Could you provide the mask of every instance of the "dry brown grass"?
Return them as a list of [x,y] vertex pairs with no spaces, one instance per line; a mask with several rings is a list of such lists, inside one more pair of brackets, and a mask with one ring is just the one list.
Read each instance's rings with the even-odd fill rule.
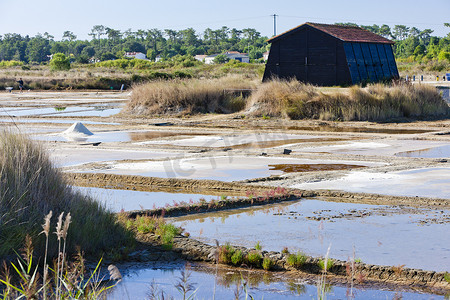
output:
[[[41,224],[42,216],[47,215],[51,209],[55,215],[68,211],[74,218],[69,232],[71,237],[68,241],[68,252],[74,251],[76,245],[81,247],[86,253],[97,254],[129,241],[130,236],[116,221],[115,215],[105,211],[103,207],[92,199],[75,192],[71,188],[63,179],[61,172],[53,166],[41,144],[31,141],[27,137],[9,130],[0,130],[0,257],[10,254],[15,249],[19,249],[23,242],[26,234],[30,234],[35,242],[35,250],[38,255],[44,253],[44,235],[37,235],[42,231]],[[51,254],[55,254],[56,249],[49,249]]]
[[228,76],[216,79],[189,79],[181,80],[157,81],[135,86],[133,89],[131,99],[124,111],[136,115],[165,114],[182,114],[205,113],[230,113],[242,110],[245,106],[245,100],[243,94],[238,91],[252,89],[256,86],[256,83],[248,80],[244,80],[242,76]]
[[252,96],[247,107],[251,114],[257,116],[283,117],[293,119],[314,119],[350,121],[355,120],[383,121],[395,118],[414,118],[443,117],[449,115],[449,108],[435,87],[422,85],[401,84],[390,86],[379,84],[370,85],[366,88],[355,86],[351,87],[347,92],[339,92],[323,93],[316,87],[293,80],[289,81],[274,80],[263,84]]

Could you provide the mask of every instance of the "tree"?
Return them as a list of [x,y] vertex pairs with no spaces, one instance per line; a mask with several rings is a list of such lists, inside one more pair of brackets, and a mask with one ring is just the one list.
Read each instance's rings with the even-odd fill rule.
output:
[[52,59],[50,62],[50,68],[53,70],[69,70],[70,68],[70,62],[68,57],[67,57],[62,53],[58,53],[54,54]]
[[120,30],[116,30],[108,27],[105,30],[106,34],[109,40],[116,41],[120,40],[122,35],[121,34]]
[[421,44],[417,46],[414,51],[413,55],[417,57],[418,56],[423,55],[421,56],[425,55],[425,51],[426,49],[424,45]]
[[64,31],[63,36],[63,40],[67,40],[71,42],[76,40],[77,37],[73,32],[69,31]]
[[213,61],[217,64],[221,64],[225,63],[229,61],[229,59],[226,55],[222,54],[220,54],[216,56]]
[[395,25],[394,28],[393,35],[394,39],[401,40],[405,40],[408,35],[409,29],[410,28],[404,25]]
[[105,26],[101,25],[96,25],[91,29],[91,33],[87,34],[91,36],[92,36],[93,39],[100,39],[102,35],[106,35]]

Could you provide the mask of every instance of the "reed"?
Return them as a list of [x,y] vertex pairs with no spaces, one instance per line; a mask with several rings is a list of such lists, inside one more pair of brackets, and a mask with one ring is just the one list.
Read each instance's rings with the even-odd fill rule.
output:
[[[87,254],[98,255],[119,245],[132,242],[132,235],[118,223],[114,214],[106,211],[102,205],[90,198],[74,191],[63,178],[59,170],[53,166],[41,143],[32,141],[24,135],[10,129],[0,130],[0,232],[0,258],[13,254],[13,249],[19,249],[27,233],[33,238],[37,256],[43,257],[47,247],[49,255],[53,256],[59,252],[53,241],[57,236],[39,235],[42,229],[40,225],[42,216],[52,211],[54,215],[60,215],[65,211],[70,212],[72,218],[66,218],[66,223],[61,223],[59,238],[63,239],[67,253],[73,253],[76,246],[80,246]],[[71,238],[66,240],[67,234],[70,234]],[[48,228],[45,222],[44,232]]]
[[245,95],[239,91],[253,89],[256,84],[247,80],[243,80],[242,76],[228,76],[217,79],[191,79],[162,81],[162,80],[150,82],[145,84],[134,86],[131,97],[124,112],[136,115],[167,114],[180,114],[211,113],[230,113],[242,110],[245,106]]
[[435,87],[426,85],[414,85],[403,83],[389,85],[377,84],[370,85],[365,88],[354,86],[345,91],[338,91],[326,93],[313,86],[293,80],[288,81],[274,80],[261,85],[255,93],[251,96],[247,108],[251,115],[263,117],[277,117],[293,119],[312,119],[354,121],[385,121],[397,118],[430,118],[447,117],[450,113],[449,107]]

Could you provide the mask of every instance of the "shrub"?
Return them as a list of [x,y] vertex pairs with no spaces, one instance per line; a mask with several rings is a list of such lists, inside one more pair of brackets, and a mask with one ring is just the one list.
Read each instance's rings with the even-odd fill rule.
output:
[[318,263],[319,268],[324,271],[327,271],[331,269],[334,264],[332,260],[330,259],[326,260],[327,262],[326,266],[326,270],[325,267],[325,260],[322,259],[320,259]]
[[300,268],[306,261],[307,258],[305,254],[300,252],[297,252],[297,254],[289,254],[287,258],[287,264],[296,268]]
[[262,258],[261,254],[257,252],[253,251],[251,251],[251,252],[247,254],[246,260],[249,265],[259,268],[261,266]]
[[[0,257],[10,254],[21,246],[26,234],[30,235],[35,242],[35,252],[39,255],[43,254],[44,240],[41,233],[40,219],[52,209],[54,215],[58,215],[63,212],[70,212],[73,218],[69,232],[70,238],[67,245],[68,252],[73,253],[77,244],[88,254],[98,255],[107,250],[126,243],[132,243],[133,239],[130,233],[118,223],[115,215],[105,210],[103,206],[91,198],[74,191],[64,180],[60,171],[53,166],[41,144],[30,140],[26,136],[7,130],[1,130],[0,135],[0,232]],[[56,255],[56,248],[49,248],[49,255]]]
[[262,249],[262,245],[261,247],[260,241],[257,241],[256,245],[255,243],[255,248],[257,251],[261,251]]
[[273,268],[274,264],[274,262],[269,258],[264,258],[263,261],[262,266],[264,270],[271,270]]
[[219,248],[219,262],[225,264],[231,264],[233,255],[235,253],[235,249],[228,243],[226,243],[226,244],[220,247]]
[[70,61],[68,57],[67,57],[62,53],[58,53],[54,54],[51,61],[50,62],[50,66],[51,70],[69,70],[70,68]]
[[231,261],[233,265],[238,266],[242,264],[244,259],[244,256],[241,250],[236,250],[231,257]]
[[0,61],[0,68],[6,68],[18,66],[23,66],[24,64],[23,62],[19,61],[12,60],[10,61]]

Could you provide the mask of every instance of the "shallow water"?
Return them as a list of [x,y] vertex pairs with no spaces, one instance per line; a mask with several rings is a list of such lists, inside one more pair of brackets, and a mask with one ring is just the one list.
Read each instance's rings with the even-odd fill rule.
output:
[[[291,251],[302,251],[311,256],[324,256],[331,243],[330,257],[345,260],[353,256],[353,247],[355,247],[356,257],[369,264],[388,265],[400,265],[404,264],[408,267],[439,271],[446,271],[450,263],[449,211],[427,210],[406,210],[394,207],[328,202],[316,200],[304,200],[293,203],[288,203],[256,208],[204,214],[199,216],[189,216],[172,219],[176,225],[181,226],[195,238],[213,244],[216,238],[221,244],[229,242],[233,245],[252,247],[260,240],[264,251],[281,251],[285,246]],[[432,219],[447,220],[445,224],[439,224]]]
[[147,192],[127,190],[109,189],[85,187],[73,187],[77,190],[81,191],[83,194],[92,196],[96,200],[105,205],[107,209],[109,209],[114,212],[138,210],[160,208],[170,205],[170,206],[179,205],[183,203],[198,203],[200,199],[204,199],[207,201],[220,199],[220,197],[211,195],[197,194],[170,193],[164,192]]
[[[48,123],[59,124],[57,123],[64,124],[72,124],[76,122],[76,120],[58,119],[51,119],[43,118],[39,119],[19,118],[12,117],[10,118],[6,118],[0,119],[0,123],[11,123],[15,122],[20,123]],[[83,124],[102,125],[121,125],[121,123],[107,122],[86,121],[82,121]]]
[[[88,136],[79,137],[77,136],[65,135],[61,133],[57,134],[45,135],[36,136],[35,138],[40,140],[53,141],[67,141],[100,142],[122,142],[139,141],[143,141],[161,138],[170,136],[183,135],[189,135],[189,133],[171,132],[164,132],[154,130],[156,131],[115,131],[99,132],[93,131],[94,135]],[[87,124],[87,122],[83,122],[81,123]]]
[[[212,299],[215,295],[215,299],[235,299],[236,286],[240,286],[240,299],[244,299],[246,294],[242,287],[243,282],[247,283],[247,293],[256,299],[317,299],[317,287],[315,282],[301,278],[287,278],[280,274],[257,271],[259,272],[243,270],[239,271],[227,268],[221,268],[216,271],[215,267],[204,264],[192,263],[189,268],[190,275],[188,279],[195,291],[195,299]],[[185,268],[185,262],[172,262],[163,265],[159,263],[151,264],[140,264],[140,266],[125,267],[117,265],[124,278],[109,294],[107,299],[149,299],[153,288],[160,298],[162,290],[166,297],[171,296],[182,300],[182,295],[175,287],[180,281],[181,273]],[[352,288],[346,286],[328,285],[326,299],[353,299],[349,295],[353,295],[354,299],[444,299],[444,296],[425,294],[411,291],[391,290],[387,288],[366,287]],[[186,295],[192,295],[193,290]]]
[[[226,181],[233,181],[264,177],[275,175],[282,175],[284,172],[280,170],[271,170],[269,165],[280,164],[336,164],[336,163],[366,166],[374,166],[385,165],[381,163],[364,162],[352,161],[326,160],[297,159],[293,158],[281,158],[256,156],[236,156],[232,154],[228,156],[220,156],[201,158],[178,158],[166,161],[154,161],[130,163],[116,163],[106,170],[100,170],[103,172],[116,174],[137,175],[168,178],[181,178],[208,179]],[[82,170],[88,172],[97,172],[97,170]]]
[[40,108],[32,107],[8,108],[4,108],[0,109],[0,116],[25,117],[48,116],[52,115],[63,116],[90,116],[107,117],[119,113],[121,109],[116,103],[115,105],[79,106],[72,106],[38,107]]
[[446,146],[442,146],[425,149],[408,151],[397,153],[396,156],[405,157],[410,157],[431,158],[450,158],[450,145],[444,145]]
[[402,171],[377,173],[358,171],[352,171],[347,175],[339,179],[315,182],[295,184],[290,187],[305,189],[310,189],[314,190],[319,189],[343,190],[349,192],[356,192],[373,193],[385,195],[430,197],[450,199],[450,168],[446,167],[440,168],[424,168]]

